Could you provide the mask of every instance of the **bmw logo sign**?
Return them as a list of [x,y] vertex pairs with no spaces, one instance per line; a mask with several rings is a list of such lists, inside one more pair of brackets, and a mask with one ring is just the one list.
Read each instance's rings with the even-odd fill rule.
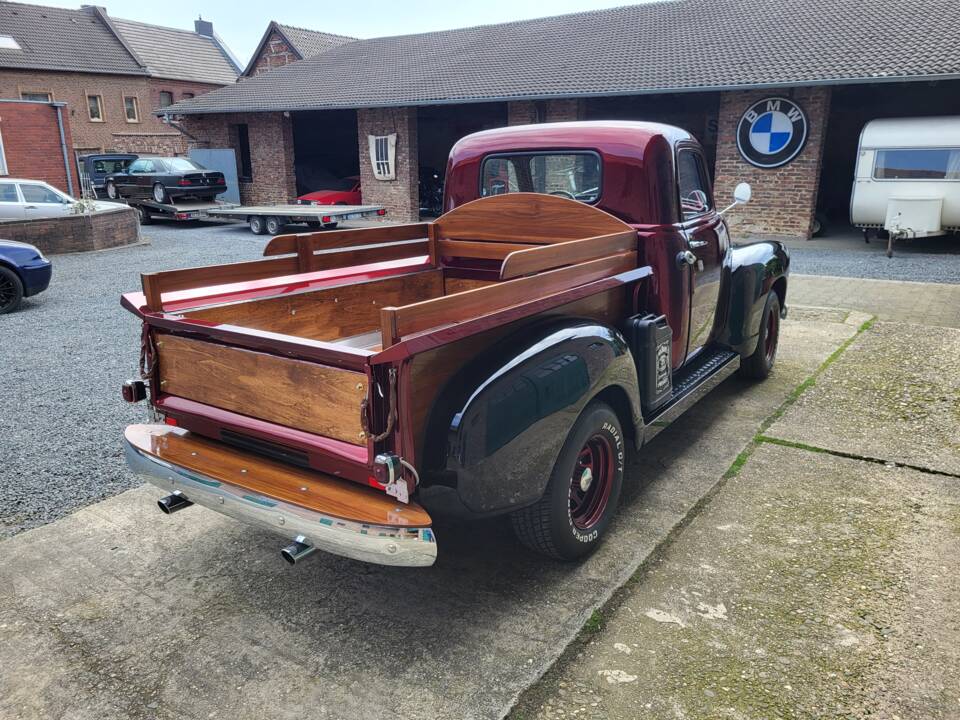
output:
[[792,160],[803,148],[807,135],[807,119],[801,108],[789,99],[783,98],[767,98],[752,105],[742,116],[739,122],[737,132],[737,143],[740,154],[752,165],[763,168],[772,168],[784,165]]

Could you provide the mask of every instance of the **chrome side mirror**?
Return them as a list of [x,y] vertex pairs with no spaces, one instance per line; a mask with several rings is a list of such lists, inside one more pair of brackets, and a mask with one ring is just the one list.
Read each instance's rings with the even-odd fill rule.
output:
[[752,189],[749,183],[741,182],[734,188],[734,202],[730,205],[720,211],[719,215],[723,215],[737,205],[749,202],[752,196]]

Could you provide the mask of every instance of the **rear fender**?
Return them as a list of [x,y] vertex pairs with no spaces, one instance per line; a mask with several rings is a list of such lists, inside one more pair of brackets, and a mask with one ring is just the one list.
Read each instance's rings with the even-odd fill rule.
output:
[[722,301],[724,305],[723,324],[717,336],[719,344],[728,347],[744,356],[749,356],[755,351],[759,336],[761,317],[768,293],[775,287],[781,294],[781,312],[786,313],[786,284],[789,271],[789,255],[783,244],[777,241],[764,241],[731,248],[729,265],[724,269]]
[[609,394],[621,408],[627,407],[630,417],[622,419],[624,432],[637,438],[642,432],[637,374],[634,360],[622,335],[616,330],[593,321],[568,319],[559,324],[551,324],[533,335],[527,330],[524,338],[498,344],[498,348],[510,348],[509,358],[490,354],[486,372],[474,374],[469,382],[465,373],[450,384],[461,392],[462,403],[447,415],[445,475],[453,483],[461,505],[469,514],[488,515],[510,510],[536,502],[542,495],[557,457],[569,431],[586,405],[600,393]]

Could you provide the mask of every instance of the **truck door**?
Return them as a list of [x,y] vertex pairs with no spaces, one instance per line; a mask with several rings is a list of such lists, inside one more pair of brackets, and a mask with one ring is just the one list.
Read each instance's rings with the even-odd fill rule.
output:
[[690,359],[712,339],[713,324],[719,298],[722,265],[729,243],[727,234],[714,205],[706,164],[699,146],[682,146],[678,148],[677,164],[679,200],[682,228],[687,244],[685,271],[691,273],[690,284],[691,291],[689,327],[686,359]]

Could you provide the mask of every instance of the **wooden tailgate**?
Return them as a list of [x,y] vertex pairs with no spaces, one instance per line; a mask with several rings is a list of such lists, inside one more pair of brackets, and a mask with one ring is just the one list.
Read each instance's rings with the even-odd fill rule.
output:
[[360,418],[360,406],[367,393],[366,374],[268,354],[169,335],[159,335],[156,342],[161,392],[357,445],[366,445]]

